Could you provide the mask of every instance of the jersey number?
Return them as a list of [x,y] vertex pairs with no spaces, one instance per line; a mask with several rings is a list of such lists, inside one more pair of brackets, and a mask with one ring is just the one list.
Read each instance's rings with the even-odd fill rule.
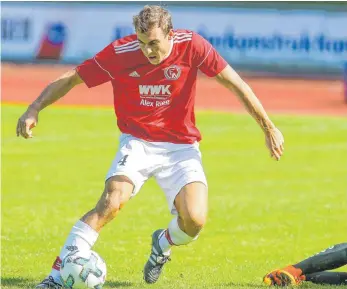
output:
[[124,166],[127,160],[128,156],[129,155],[125,155],[124,157],[120,159],[118,163],[120,166]]

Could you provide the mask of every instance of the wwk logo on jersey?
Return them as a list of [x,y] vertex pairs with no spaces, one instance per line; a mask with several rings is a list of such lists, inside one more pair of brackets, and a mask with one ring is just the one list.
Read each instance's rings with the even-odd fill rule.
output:
[[170,99],[168,99],[171,95],[170,89],[171,85],[139,85],[139,91],[141,99],[140,105],[150,107],[159,107],[161,106],[170,104]]
[[166,79],[171,80],[176,80],[180,77],[181,73],[181,70],[179,66],[175,65],[172,65],[167,68],[164,69],[164,75]]
[[141,98],[166,98],[171,95],[170,89],[171,85],[139,85],[139,90]]

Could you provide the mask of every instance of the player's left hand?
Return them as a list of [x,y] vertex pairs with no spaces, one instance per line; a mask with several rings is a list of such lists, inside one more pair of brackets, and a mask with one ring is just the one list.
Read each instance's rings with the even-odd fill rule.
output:
[[284,138],[282,134],[277,128],[273,128],[273,129],[268,130],[265,134],[266,145],[270,152],[271,157],[278,161],[282,155],[283,154],[284,146]]

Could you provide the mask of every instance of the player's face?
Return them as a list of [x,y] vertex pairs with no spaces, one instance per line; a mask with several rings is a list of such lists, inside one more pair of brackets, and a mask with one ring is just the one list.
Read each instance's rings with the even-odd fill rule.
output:
[[156,65],[161,63],[161,62],[168,54],[172,45],[171,42],[173,35],[173,31],[170,31],[166,36],[161,28],[155,27],[145,33],[141,33],[137,31],[137,35],[141,50],[148,59],[150,63]]

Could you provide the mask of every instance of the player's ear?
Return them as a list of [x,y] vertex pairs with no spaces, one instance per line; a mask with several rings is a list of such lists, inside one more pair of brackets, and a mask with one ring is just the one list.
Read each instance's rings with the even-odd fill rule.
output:
[[171,40],[173,38],[174,34],[173,28],[172,30],[171,28],[168,34],[168,39]]

